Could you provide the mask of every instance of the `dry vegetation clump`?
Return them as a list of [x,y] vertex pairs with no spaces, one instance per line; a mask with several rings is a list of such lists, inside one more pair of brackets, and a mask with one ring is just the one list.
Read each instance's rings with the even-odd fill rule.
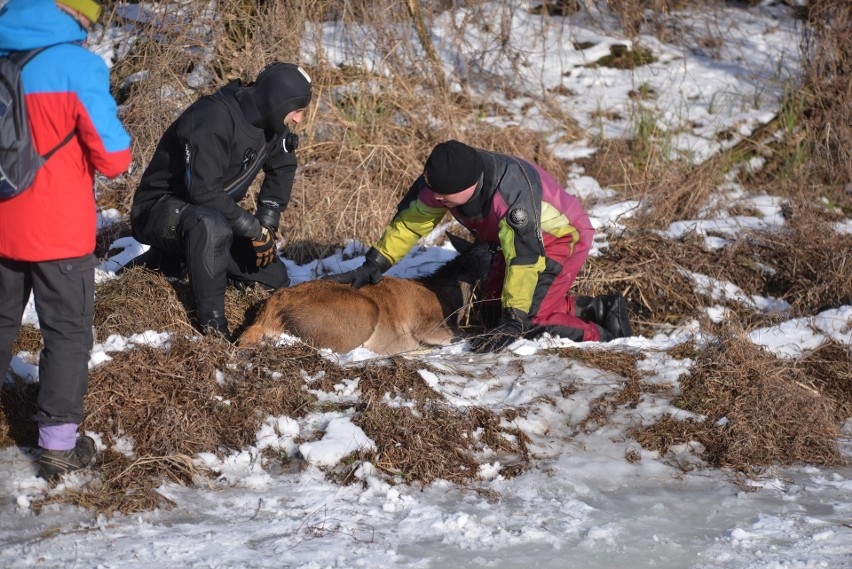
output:
[[688,274],[693,273],[736,284],[747,294],[762,294],[768,275],[748,238],[739,239],[724,249],[708,250],[699,236],[687,235],[679,240],[672,240],[650,230],[631,230],[618,237],[598,256],[588,258],[576,286],[577,294],[597,295],[615,291],[623,293],[630,304],[631,321],[639,333],[651,326],[662,324],[676,325],[692,319],[700,318],[704,307],[721,304],[744,316],[753,316],[751,308],[733,300],[711,297]]
[[[130,223],[128,218],[123,219],[109,224],[98,230],[96,237],[96,242],[94,254],[100,259],[109,258],[114,252],[110,247],[119,239],[131,235]],[[97,197],[98,203],[102,203],[100,197]]]
[[834,216],[826,217],[823,211],[807,204],[793,204],[787,215],[787,224],[779,231],[758,233],[752,241],[757,259],[773,268],[762,293],[785,299],[792,305],[795,312],[800,315],[814,314],[827,309],[852,304],[852,235],[836,233],[833,227]]
[[697,240],[674,242],[653,232],[640,232],[623,235],[600,255],[588,258],[579,277],[575,292],[594,296],[615,291],[622,293],[629,302],[631,322],[639,333],[647,326],[653,324],[676,324],[693,317],[707,302],[706,298],[695,290],[694,282],[680,270],[684,263],[699,263],[706,267],[711,256]]
[[[104,454],[96,470],[98,477],[82,490],[61,493],[34,507],[53,502],[73,503],[101,512],[119,511],[125,513],[150,509],[165,502],[155,489],[166,479],[186,485],[203,476],[192,460],[200,452],[218,453],[244,448],[255,441],[257,432],[265,417],[285,415],[297,418],[313,410],[314,399],[303,387],[302,369],[334,373],[337,368],[304,346],[286,348],[260,347],[241,352],[219,340],[203,337],[181,337],[175,334],[168,349],[144,347],[112,354],[113,359],[100,365],[91,372],[86,400],[87,416],[82,428],[100,433],[109,449],[124,440],[132,443],[132,457],[110,450]],[[27,417],[19,419],[28,423],[33,422]]]
[[408,407],[393,407],[383,402],[381,396],[367,396],[362,399],[365,407],[355,421],[380,448],[370,460],[376,467],[409,483],[421,481],[427,484],[438,477],[455,483],[466,483],[476,476],[478,464],[470,448],[474,442],[471,437],[471,426],[458,411],[437,402],[418,408],[416,415]]
[[12,345],[12,354],[18,354],[23,351],[35,355],[39,353],[42,346],[42,338],[40,329],[30,325],[22,325],[19,330],[18,334]]
[[848,346],[832,342],[828,342],[806,354],[796,362],[799,371],[810,381],[810,385],[824,396],[833,402],[835,410],[835,418],[839,424],[852,417],[852,349]]
[[557,348],[547,351],[562,357],[574,360],[585,366],[602,370],[620,377],[619,388],[606,393],[591,402],[589,413],[577,426],[580,431],[588,433],[607,424],[612,414],[621,407],[634,408],[639,404],[643,393],[657,393],[671,390],[668,386],[651,385],[642,381],[642,377],[648,374],[637,370],[636,363],[642,359],[645,355],[605,350],[590,350],[574,348]]
[[[112,334],[128,336],[150,330],[183,334],[195,334],[194,301],[188,280],[168,278],[161,273],[139,266],[132,266],[124,269],[118,277],[107,281],[97,287],[94,322],[98,340],[103,341]],[[245,287],[228,286],[225,297],[225,312],[233,332],[237,334],[251,322],[262,301],[271,294],[262,285],[252,284]]]
[[141,347],[113,354],[113,360],[100,365],[91,372],[87,408],[86,428],[102,433],[114,440],[127,435],[133,442],[134,451],[141,456],[184,454],[192,456],[202,451],[213,452],[223,448],[238,449],[253,441],[258,427],[267,415],[288,414],[297,417],[304,413],[311,397],[302,388],[301,369],[321,369],[331,366],[314,352],[304,347],[279,348],[265,347],[239,352],[231,345],[211,337],[184,337],[174,334],[167,349]]
[[230,286],[226,289],[225,300],[225,313],[231,329],[232,335],[236,338],[253,322],[263,303],[272,293],[262,285],[257,283],[240,286]]
[[602,350],[594,350],[575,348],[555,348],[546,351],[556,355],[576,361],[585,366],[595,368],[624,377],[638,379],[641,375],[636,368],[637,362],[644,359],[644,355],[618,351]]
[[745,295],[769,296],[789,302],[792,308],[784,316],[801,316],[852,303],[852,236],[835,232],[832,224],[837,218],[819,208],[794,203],[787,211],[787,222],[784,228],[749,232],[722,249],[709,250],[701,237],[688,235],[676,241],[647,230],[628,230],[614,240],[602,254],[587,260],[576,287],[578,293],[594,295],[617,291],[625,295],[631,306],[631,316],[641,334],[648,326],[660,324],[677,324],[700,317],[704,307],[718,304],[727,307],[742,321],[762,326],[772,322],[779,316],[760,312],[746,302],[709,296],[687,273],[693,273],[738,286]]
[[522,472],[528,465],[527,436],[517,429],[503,426],[500,418],[490,410],[477,407],[459,409],[447,404],[442,396],[430,388],[422,378],[414,365],[399,358],[393,358],[388,366],[374,366],[364,369],[359,385],[362,392],[360,409],[353,419],[376,444],[379,449],[368,459],[383,471],[409,482],[429,483],[438,478],[465,485],[476,479],[478,473],[479,455],[483,452],[496,453],[503,457],[504,475],[509,476]]
[[691,374],[680,381],[682,395],[674,401],[679,407],[705,417],[704,421],[689,420],[681,421],[668,414],[654,425],[635,429],[632,434],[644,447],[665,453],[671,445],[697,441],[704,445],[703,458],[711,465],[748,473],[756,467],[800,463],[835,465],[843,462],[836,441],[839,433],[836,402],[815,388],[803,369],[794,362],[779,359],[763,348],[752,343],[742,332],[729,330],[714,343],[703,350],[692,367]]
[[192,328],[187,312],[187,306],[193,302],[187,281],[168,280],[162,273],[150,270],[140,266],[132,266],[124,269],[119,277],[107,281],[96,287],[94,323],[98,341],[103,341],[112,334],[128,336],[146,331],[192,333]]
[[371,394],[363,398],[364,409],[356,415],[355,422],[380,448],[368,459],[381,470],[406,482],[428,484],[437,478],[460,484],[469,484],[478,477],[479,454],[486,450],[499,456],[509,456],[508,463],[502,458],[504,466],[500,473],[506,476],[514,476],[525,470],[528,465],[527,437],[518,429],[508,430],[500,426],[499,417],[490,411],[476,407],[460,410],[440,401],[434,401],[414,407],[388,405],[381,396]]

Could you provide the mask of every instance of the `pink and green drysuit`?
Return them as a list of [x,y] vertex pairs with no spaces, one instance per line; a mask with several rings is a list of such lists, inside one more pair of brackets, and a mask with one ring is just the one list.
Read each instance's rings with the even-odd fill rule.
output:
[[502,309],[513,308],[527,314],[532,324],[574,329],[573,339],[596,342],[601,337],[596,326],[575,316],[573,299],[568,292],[591,248],[594,230],[578,199],[561,187],[551,175],[537,165],[506,155],[475,149],[485,166],[482,182],[470,200],[462,205],[448,209],[439,203],[421,175],[413,184],[398,208],[398,212],[374,248],[392,263],[398,262],[419,240],[433,230],[448,211],[481,240],[499,246],[502,255],[496,255],[490,272],[487,298],[500,298]]

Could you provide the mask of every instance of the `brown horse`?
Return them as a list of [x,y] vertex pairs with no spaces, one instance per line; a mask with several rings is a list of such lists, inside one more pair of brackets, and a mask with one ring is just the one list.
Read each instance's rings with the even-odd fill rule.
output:
[[428,276],[412,279],[385,277],[378,284],[365,286],[356,290],[349,285],[326,280],[312,280],[273,293],[265,303],[254,322],[237,340],[241,346],[254,344],[265,337],[276,337],[285,331],[319,348],[329,348],[338,353],[345,353],[360,346],[379,354],[393,354],[415,350],[422,347],[448,344],[458,332],[464,316],[471,305],[477,291],[484,287],[492,255],[486,244],[472,243],[448,233],[452,245],[460,254]]

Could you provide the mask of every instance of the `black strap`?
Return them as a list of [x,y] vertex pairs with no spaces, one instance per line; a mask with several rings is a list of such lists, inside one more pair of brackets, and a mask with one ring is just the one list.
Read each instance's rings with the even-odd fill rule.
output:
[[46,161],[56,152],[68,143],[77,133],[77,129],[75,128],[56,146],[47,153],[42,155],[42,158]]

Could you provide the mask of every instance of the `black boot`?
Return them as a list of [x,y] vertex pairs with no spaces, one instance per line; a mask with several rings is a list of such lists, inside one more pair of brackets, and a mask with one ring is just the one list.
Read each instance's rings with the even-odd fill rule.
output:
[[600,336],[598,342],[608,342],[615,339],[616,337],[606,329],[599,325],[595,324]]
[[580,296],[574,297],[575,305],[575,315],[583,320],[594,323],[605,330],[614,338],[633,336],[625,299],[621,294],[615,293],[596,297]]
[[221,336],[228,341],[232,342],[233,338],[229,329],[227,320],[223,312],[215,310],[207,312],[198,312],[198,321],[201,332],[205,335],[217,335]]
[[581,329],[567,326],[557,325],[548,325],[544,327],[546,332],[547,332],[553,336],[555,336],[571,340],[575,342],[579,342],[583,341],[584,331]]

